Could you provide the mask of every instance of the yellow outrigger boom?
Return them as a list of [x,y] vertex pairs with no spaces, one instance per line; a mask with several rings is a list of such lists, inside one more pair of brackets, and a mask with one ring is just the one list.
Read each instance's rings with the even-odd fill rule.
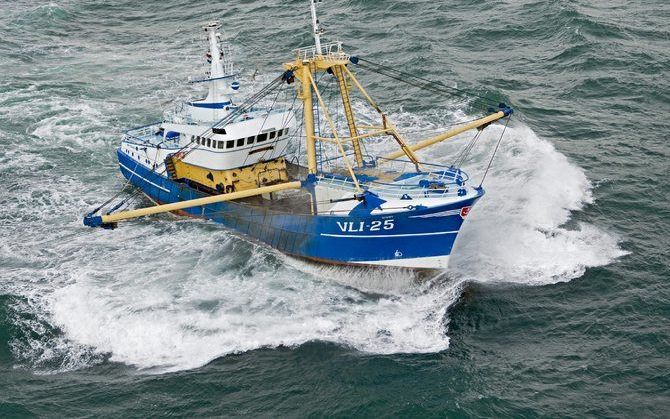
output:
[[[448,131],[444,133],[431,138],[426,139],[415,144],[408,146],[411,151],[414,152],[451,138],[459,134],[472,129],[478,128],[496,121],[509,115],[509,110],[507,108],[496,113],[461,126]],[[390,160],[400,157],[407,152],[400,150],[386,156],[383,158]]]
[[179,202],[126,211],[113,214],[98,216],[94,216],[90,214],[85,219],[85,224],[93,227],[102,226],[112,226],[117,222],[141,217],[151,215],[181,210],[216,203],[256,196],[268,193],[291,189],[300,189],[303,182],[297,181],[274,185],[262,187],[236,192],[195,199]]

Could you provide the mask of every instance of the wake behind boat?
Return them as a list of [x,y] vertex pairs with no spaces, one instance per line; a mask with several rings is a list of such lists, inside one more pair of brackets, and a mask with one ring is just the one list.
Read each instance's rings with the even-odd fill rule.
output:
[[[472,129],[479,130],[467,147],[471,148],[483,128],[512,114],[512,109],[501,103],[487,116],[459,126],[440,135],[410,144],[361,84],[350,67],[358,66],[410,83],[426,85],[424,79],[347,54],[340,42],[323,44],[314,0],[310,4],[315,45],[295,50],[293,60],[284,64],[284,72],[257,93],[246,97],[216,23],[207,26],[209,73],[200,82],[209,85],[205,99],[187,102],[182,109],[161,122],[128,131],[117,151],[120,169],[125,178],[158,205],[147,208],[124,210],[129,201],[111,199],[84,217],[85,226],[113,228],[121,221],[168,211],[208,219],[290,255],[333,264],[392,266],[415,268],[446,268],[457,234],[474,204],[485,194],[481,184],[474,186],[459,164],[448,166],[420,161],[415,152]],[[373,139],[391,140],[399,150],[384,156],[367,154],[365,142]],[[376,120],[363,119],[351,103],[355,100],[366,104]],[[283,105],[276,103],[281,91],[293,96]],[[445,92],[449,88],[435,83],[431,89]]]

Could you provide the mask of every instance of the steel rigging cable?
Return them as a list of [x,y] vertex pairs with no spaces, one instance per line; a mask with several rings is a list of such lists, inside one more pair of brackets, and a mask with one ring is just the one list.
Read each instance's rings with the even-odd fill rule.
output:
[[493,153],[487,167],[485,172],[480,183],[479,188],[481,188],[490,168],[492,164],[494,158],[497,152],[502,140],[509,123],[511,119],[511,115],[509,116],[508,116],[502,132],[500,137],[497,143]]
[[358,66],[369,71],[385,76],[417,88],[432,91],[438,93],[443,93],[451,95],[455,95],[467,98],[474,96],[484,102],[486,106],[496,106],[499,101],[493,98],[474,93],[454,87],[448,86],[443,83],[438,81],[434,81],[409,73],[362,58],[356,57],[359,63]]

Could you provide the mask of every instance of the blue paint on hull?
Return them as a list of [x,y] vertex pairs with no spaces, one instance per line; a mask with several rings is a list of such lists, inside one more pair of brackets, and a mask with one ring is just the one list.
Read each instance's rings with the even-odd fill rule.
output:
[[[223,202],[182,210],[192,216],[209,219],[235,231],[267,244],[285,253],[300,257],[340,264],[367,262],[395,261],[405,259],[446,256],[450,253],[464,219],[455,210],[473,205],[484,193],[480,192],[478,196],[455,203],[428,209],[419,208],[398,213],[373,215],[358,213],[352,216],[295,214],[237,202]],[[207,196],[189,186],[153,172],[117,149],[121,173],[155,202],[172,203]],[[373,222],[380,225],[378,231],[369,231]],[[455,214],[420,217],[427,215],[436,214],[449,211]],[[345,223],[354,228],[343,229]],[[367,227],[359,231],[361,226]]]

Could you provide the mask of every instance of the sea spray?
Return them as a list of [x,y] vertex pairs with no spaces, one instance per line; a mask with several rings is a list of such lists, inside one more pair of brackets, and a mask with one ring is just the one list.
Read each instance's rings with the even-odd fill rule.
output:
[[[54,244],[57,252],[68,256],[60,261],[56,281],[31,293],[59,335],[59,350],[50,352],[42,339],[14,347],[25,359],[36,358],[36,365],[51,365],[43,359],[50,353],[63,364],[53,369],[74,368],[106,358],[156,372],[196,368],[224,355],[266,347],[293,346],[317,340],[337,343],[370,353],[414,353],[443,351],[449,347],[447,310],[458,298],[464,281],[506,281],[541,284],[567,280],[579,276],[586,267],[607,264],[621,253],[614,237],[584,222],[576,230],[562,227],[574,211],[591,201],[590,184],[581,170],[520,122],[512,127],[488,178],[486,195],[469,216],[447,274],[421,275],[407,270],[328,267],[294,260],[202,221],[186,220],[179,222],[171,215],[158,222],[137,221],[113,232],[95,230]],[[42,136],[54,131],[63,143],[78,132],[76,124],[84,124],[86,118],[100,118],[98,113],[86,112],[83,119],[70,119],[68,130],[59,130],[50,117],[36,130]],[[493,125],[473,151],[469,164],[475,168],[485,162],[501,129]],[[55,202],[45,201],[43,210],[55,203],[61,212],[81,213],[81,201],[64,194]],[[445,164],[469,138],[462,136],[434,151]],[[47,196],[57,197],[68,183],[53,182]],[[409,125],[417,116],[404,112],[395,117]],[[82,364],[72,361],[72,354],[87,353]],[[440,129],[436,122],[415,129]],[[457,121],[463,114],[448,113],[449,119]],[[25,254],[30,255],[31,241],[25,242]],[[28,271],[14,273],[18,281]],[[65,344],[73,347],[69,356],[64,348]],[[473,170],[473,183],[481,173]]]

